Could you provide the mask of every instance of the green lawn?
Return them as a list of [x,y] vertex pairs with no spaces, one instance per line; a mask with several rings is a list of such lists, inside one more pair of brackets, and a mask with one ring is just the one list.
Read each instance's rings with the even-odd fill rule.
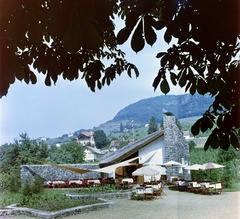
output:
[[20,193],[4,192],[0,192],[0,208],[3,208],[11,204],[15,204],[18,203],[18,206],[25,207],[33,208],[41,210],[52,211],[68,208],[85,205],[93,204],[97,203],[101,203],[102,201],[92,197],[82,197],[78,199],[79,198],[70,198],[65,195],[64,196],[64,192],[69,191],[66,189],[67,190],[49,189],[45,189],[39,194],[35,194],[30,197],[31,196],[24,196]]
[[223,189],[225,193],[226,192],[231,192],[240,191],[240,179],[235,179],[234,181],[233,179],[233,183],[231,188],[225,188]]

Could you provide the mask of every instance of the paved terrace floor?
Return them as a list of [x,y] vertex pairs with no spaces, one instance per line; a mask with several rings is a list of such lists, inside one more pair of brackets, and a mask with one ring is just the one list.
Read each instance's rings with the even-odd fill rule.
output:
[[[240,192],[225,193],[218,195],[203,195],[184,192],[172,191],[165,188],[164,191],[167,194],[161,198],[153,200],[142,201],[123,199],[113,200],[116,204],[114,207],[93,212],[86,213],[65,217],[65,219],[134,219],[196,219],[236,219],[240,218]],[[33,219],[32,217],[22,216],[11,216],[10,219]]]

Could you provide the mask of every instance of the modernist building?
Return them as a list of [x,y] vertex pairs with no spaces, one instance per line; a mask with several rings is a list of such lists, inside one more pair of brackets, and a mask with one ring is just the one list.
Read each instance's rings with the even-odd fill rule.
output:
[[[183,164],[188,164],[190,159],[189,152],[189,146],[182,133],[176,124],[176,120],[175,116],[170,113],[165,113],[163,120],[163,129],[149,135],[144,138],[134,142],[118,150],[111,153],[102,160],[100,161],[99,165],[101,168],[113,165],[130,159],[136,157],[136,160],[132,161],[132,164],[117,168],[115,172],[115,178],[122,178],[131,177],[131,173],[137,168],[142,165],[148,165],[163,166],[164,163],[173,160]],[[179,176],[179,172],[181,175],[181,168],[168,168],[166,172],[164,167],[164,170],[160,171],[160,175],[164,175],[166,174],[168,178],[173,175]]]

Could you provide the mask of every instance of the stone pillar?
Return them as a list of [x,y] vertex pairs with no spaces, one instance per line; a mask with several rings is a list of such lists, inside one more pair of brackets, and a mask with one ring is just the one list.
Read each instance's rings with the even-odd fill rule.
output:
[[[183,158],[185,162],[189,163],[190,159],[189,148],[189,146],[187,142],[183,136],[183,134],[178,127],[176,123],[176,119],[174,115],[170,113],[164,115],[163,120],[164,133],[165,151],[166,156],[165,157],[165,162],[172,160],[182,163]],[[172,172],[167,171],[169,175],[168,176],[173,174],[177,176],[179,175],[179,168],[173,168]],[[185,176],[185,178],[189,178],[189,176],[185,175],[184,171],[183,173]]]

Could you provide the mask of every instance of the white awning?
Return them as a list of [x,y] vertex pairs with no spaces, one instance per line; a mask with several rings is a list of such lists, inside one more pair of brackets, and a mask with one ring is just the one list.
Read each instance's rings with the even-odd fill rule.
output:
[[110,173],[108,174],[115,172],[116,169],[121,166],[127,166],[132,165],[135,163],[130,163],[133,161],[139,158],[137,157],[133,158],[132,158],[128,160],[115,164],[105,167],[97,169],[91,170],[93,171],[106,173]]

